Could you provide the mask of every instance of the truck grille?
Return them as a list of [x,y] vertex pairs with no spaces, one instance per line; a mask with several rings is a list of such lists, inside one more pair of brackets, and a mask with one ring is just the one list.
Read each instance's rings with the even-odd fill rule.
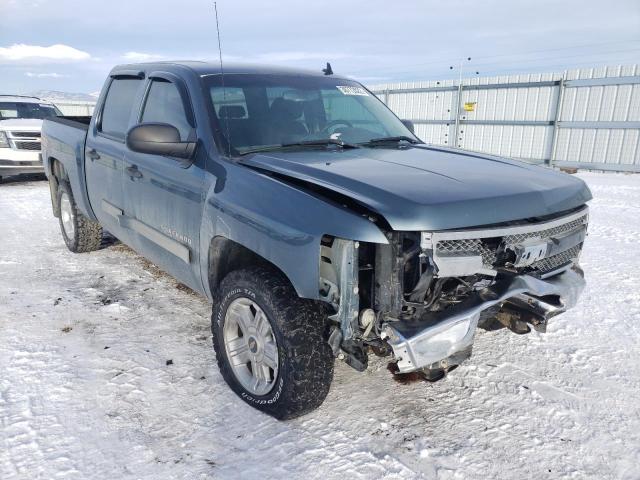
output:
[[[579,212],[555,220],[533,224],[491,228],[484,230],[475,230],[451,232],[439,232],[433,233],[432,242],[436,264],[440,263],[446,272],[446,263],[463,261],[463,257],[482,257],[482,269],[487,273],[502,268],[510,268],[510,262],[515,262],[514,255],[509,251],[509,247],[529,241],[535,243],[537,239],[542,243],[576,233],[586,228],[588,221],[588,214],[586,208]],[[569,247],[563,251],[541,259],[525,267],[518,268],[519,272],[539,275],[543,275],[564,266],[577,262],[583,243]]]
[[530,266],[525,268],[525,271],[534,273],[538,272],[542,274],[550,272],[575,261],[580,255],[582,244],[580,244],[565,251],[547,258],[535,262]]
[[459,256],[461,257],[473,255],[482,255],[484,265],[492,265],[496,259],[496,252],[488,246],[483,243],[480,239],[463,239],[461,240],[447,240],[439,241],[437,245],[438,253],[444,256]]
[[41,146],[40,142],[24,141],[16,141],[18,142],[14,142],[17,149],[22,150],[40,151],[41,150]]
[[41,150],[41,131],[11,131],[7,133],[12,148],[20,150],[37,151]]
[[587,216],[586,214],[578,218],[567,223],[550,228],[545,230],[512,235],[508,235],[504,237],[504,241],[509,244],[515,244],[531,238],[539,238],[544,239],[567,234],[579,229],[583,227],[587,220]]
[[15,138],[40,138],[41,136],[41,132],[11,132],[11,136]]

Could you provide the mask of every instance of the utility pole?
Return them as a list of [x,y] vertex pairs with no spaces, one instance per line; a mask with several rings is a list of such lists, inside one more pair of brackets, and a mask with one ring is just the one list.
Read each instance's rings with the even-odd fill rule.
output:
[[[460,120],[461,106],[462,84],[463,67],[466,59],[461,59],[459,63],[458,74],[459,72],[459,78],[457,94],[455,124],[455,147],[460,147]],[[471,61],[471,57],[467,57],[466,61],[469,62]],[[453,70],[454,66],[449,66],[450,70]],[[476,71],[476,76],[480,72]]]

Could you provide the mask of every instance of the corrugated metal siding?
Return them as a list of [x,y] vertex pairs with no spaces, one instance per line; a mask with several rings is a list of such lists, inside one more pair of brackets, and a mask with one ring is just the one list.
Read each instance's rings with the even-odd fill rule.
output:
[[[454,125],[455,119],[448,126],[444,121],[454,118],[454,113],[457,103],[457,91],[433,91],[429,92],[399,93],[379,93],[378,96],[395,112],[402,118],[421,120],[440,120],[444,123],[422,124],[416,124],[416,134],[426,142],[438,145],[451,145],[455,132]],[[405,82],[385,84],[383,88],[373,87],[373,90],[396,90],[455,87],[455,82],[451,80],[441,81]]]
[[[636,128],[622,129],[596,128],[559,128],[555,156],[554,160],[571,162],[631,165],[640,165],[640,130]],[[610,121],[623,122],[640,121],[640,84],[626,84],[620,85],[588,86],[567,88],[564,93],[559,121]],[[636,65],[569,70],[565,74],[566,80],[640,76],[640,68]]]
[[66,101],[62,101],[52,100],[53,103],[61,110],[64,115],[71,116],[83,116],[92,115],[95,107],[95,102]]
[[[640,82],[640,67],[634,65],[569,70],[561,73],[526,74],[478,78],[463,80],[461,97],[458,103],[458,90],[419,92],[399,92],[399,90],[458,86],[456,81],[405,82],[377,85],[370,87],[399,117],[416,120],[416,134],[426,142],[438,145],[451,145],[470,150],[523,159],[532,162],[570,162],[587,167],[594,163],[596,169],[603,166],[612,169],[621,164],[621,170],[640,170]],[[571,80],[608,79],[627,76],[628,84],[571,86]],[[596,123],[582,125],[575,123],[563,126],[562,122],[636,122],[627,126],[617,123],[615,128]],[[475,111],[467,112],[462,107],[467,102],[475,103]],[[525,87],[503,88],[505,84],[524,84],[532,84]],[[456,114],[460,121],[457,139],[455,128]],[[563,87],[557,84],[561,81],[570,81]],[[488,86],[481,89],[473,88],[479,85]],[[534,85],[541,82],[548,82],[542,86]]]
[[554,128],[539,126],[501,125],[462,125],[459,147],[464,149],[515,158],[525,159],[534,163],[542,163],[550,147]]
[[[557,106],[558,86],[544,86],[538,87],[471,90],[462,90],[461,103],[475,102],[475,112],[461,112],[461,120],[468,120],[512,122],[523,121],[548,121],[553,119]],[[553,136],[553,126],[499,125],[463,125],[461,125],[458,145],[462,148],[538,162],[549,156]],[[526,83],[558,80],[558,74],[528,74],[524,75],[503,76],[480,79],[476,78],[466,82],[465,85],[496,85],[508,83]]]

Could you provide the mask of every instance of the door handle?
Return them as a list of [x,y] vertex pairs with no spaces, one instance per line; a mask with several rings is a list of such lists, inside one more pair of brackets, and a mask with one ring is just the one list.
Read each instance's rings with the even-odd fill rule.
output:
[[91,149],[88,153],[89,157],[92,161],[100,159],[100,155],[98,153],[95,149]]
[[130,166],[125,168],[126,171],[131,178],[142,178],[143,174],[141,173],[136,165],[132,165]]

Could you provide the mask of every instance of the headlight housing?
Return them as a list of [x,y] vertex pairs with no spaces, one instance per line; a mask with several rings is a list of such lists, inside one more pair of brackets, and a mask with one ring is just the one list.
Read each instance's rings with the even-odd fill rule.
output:
[[1,131],[0,132],[0,148],[8,148],[10,147],[9,143],[8,138],[5,132]]

